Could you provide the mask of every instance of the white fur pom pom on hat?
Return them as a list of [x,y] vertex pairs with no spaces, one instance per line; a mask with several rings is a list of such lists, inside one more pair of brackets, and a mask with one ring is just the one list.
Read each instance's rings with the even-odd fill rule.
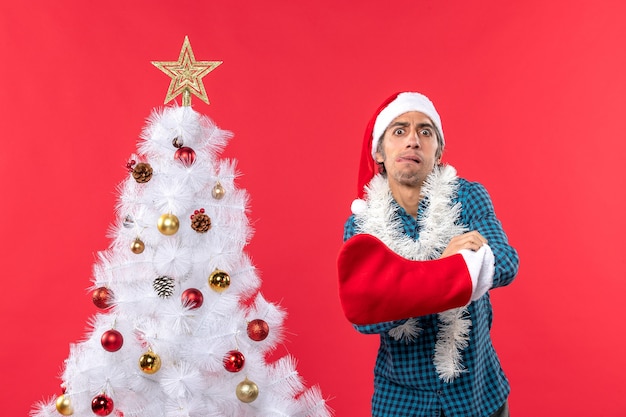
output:
[[367,203],[362,199],[357,198],[356,200],[355,198],[351,204],[351,212],[354,214],[360,214],[364,212],[367,208]]

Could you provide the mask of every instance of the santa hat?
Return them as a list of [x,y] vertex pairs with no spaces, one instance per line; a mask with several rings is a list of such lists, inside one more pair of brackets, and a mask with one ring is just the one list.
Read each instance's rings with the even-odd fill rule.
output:
[[431,101],[425,96],[416,92],[404,92],[394,94],[384,101],[370,120],[368,124],[365,132],[359,169],[357,198],[352,205],[352,211],[359,210],[359,206],[363,203],[362,199],[364,195],[364,188],[370,181],[378,171],[375,159],[375,155],[379,140],[393,119],[407,112],[414,111],[420,112],[428,116],[435,125],[439,132],[443,143],[444,139],[443,131],[440,117]]

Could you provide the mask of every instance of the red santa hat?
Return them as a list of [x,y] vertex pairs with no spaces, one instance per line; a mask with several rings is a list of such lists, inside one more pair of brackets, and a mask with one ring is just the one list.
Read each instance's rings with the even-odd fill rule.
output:
[[[382,103],[368,123],[365,133],[364,138],[359,169],[357,196],[361,200],[364,195],[364,188],[378,172],[375,156],[376,150],[380,139],[393,119],[407,112],[414,111],[420,112],[428,116],[435,125],[439,132],[443,143],[444,139],[443,131],[440,117],[435,108],[433,103],[425,95],[415,92],[404,92],[394,94]],[[355,200],[352,207],[353,211],[358,210],[359,200]]]

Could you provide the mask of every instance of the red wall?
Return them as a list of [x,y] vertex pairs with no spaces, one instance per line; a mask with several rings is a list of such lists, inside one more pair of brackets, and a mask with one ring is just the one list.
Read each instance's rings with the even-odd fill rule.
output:
[[59,393],[57,377],[70,345],[83,337],[89,316],[96,311],[87,295],[95,253],[108,247],[107,228],[114,218],[115,188],[125,175],[124,165],[152,108],[162,104],[169,81],[150,61],[176,59],[185,35],[189,36],[197,59],[225,61],[204,80],[212,105],[195,100],[195,108],[236,134],[224,155],[239,159],[240,185],[251,193],[251,217],[257,232],[247,248],[263,278],[263,294],[288,310],[288,339],[281,349],[297,357],[299,370],[309,384],[319,384],[339,417],[368,415],[376,338],[357,334],[342,316],[336,291],[335,260],[355,186],[361,135],[374,108],[394,90],[419,90],[433,98],[442,116],[447,142],[446,161],[456,166],[462,176],[485,183],[511,241],[521,254],[521,273],[512,286],[494,291],[495,318],[493,339],[512,384],[511,405],[515,416],[626,416],[624,333],[619,311],[626,288],[623,250],[625,187],[623,161],[626,149],[623,123],[626,106],[626,8],[621,1],[427,1],[293,2],[285,1],[197,2],[38,0],[0,3],[0,135],[1,221],[0,360],[2,366],[1,415],[24,416],[33,402]]

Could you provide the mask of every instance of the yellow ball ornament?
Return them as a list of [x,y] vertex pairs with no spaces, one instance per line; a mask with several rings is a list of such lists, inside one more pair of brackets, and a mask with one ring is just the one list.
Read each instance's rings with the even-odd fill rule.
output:
[[180,226],[179,219],[174,215],[170,213],[166,214],[162,214],[158,220],[157,227],[160,232],[165,235],[172,235],[176,233],[179,229],[179,224]]
[[69,416],[73,414],[73,408],[70,399],[63,394],[63,395],[59,396],[56,401],[56,408],[59,413],[64,416]]
[[253,382],[246,378],[246,379],[238,384],[236,388],[236,395],[239,400],[245,403],[250,403],[257,399],[259,393],[259,389],[257,385]]
[[144,373],[149,374],[154,374],[160,369],[161,365],[161,360],[159,356],[155,352],[149,351],[142,355],[139,360],[139,366]]
[[136,238],[131,244],[131,251],[135,254],[142,254],[145,249],[145,245],[143,241],[142,241],[138,238]]
[[218,181],[214,187],[213,186],[212,192],[212,196],[214,199],[221,200],[224,196],[226,192],[226,191],[222,185],[221,185]]
[[230,283],[230,277],[228,273],[221,270],[217,269],[209,276],[208,280],[209,286],[215,291],[219,293],[223,292],[229,287]]

